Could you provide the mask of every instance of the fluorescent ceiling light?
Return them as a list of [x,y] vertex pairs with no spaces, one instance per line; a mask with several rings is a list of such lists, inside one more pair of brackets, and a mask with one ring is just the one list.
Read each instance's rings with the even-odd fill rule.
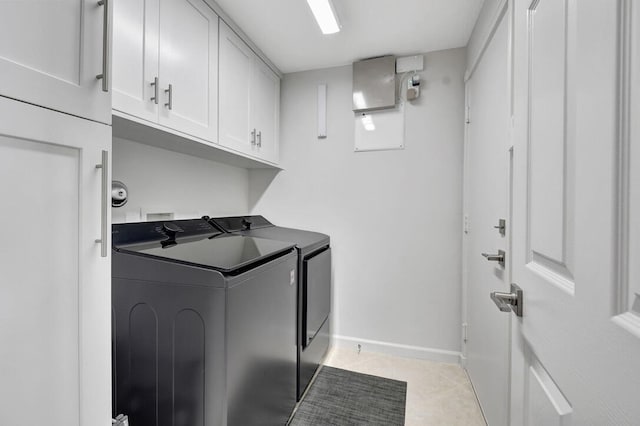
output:
[[323,34],[332,34],[340,31],[340,26],[333,6],[330,0],[307,0],[307,2],[312,11],[317,22]]

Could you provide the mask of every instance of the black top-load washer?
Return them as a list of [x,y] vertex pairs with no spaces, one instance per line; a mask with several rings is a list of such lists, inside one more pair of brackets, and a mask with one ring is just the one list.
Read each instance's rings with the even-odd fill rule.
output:
[[276,226],[261,216],[237,216],[209,219],[209,221],[229,233],[295,243],[298,256],[298,308],[297,329],[298,353],[297,398],[301,397],[327,352],[330,341],[329,318],[331,307],[331,253],[329,236],[320,233]]
[[113,225],[112,295],[113,345],[113,413],[127,413],[131,425],[214,426],[284,425],[296,404],[296,293],[297,256],[292,243],[224,233],[203,219],[164,222],[153,222]]

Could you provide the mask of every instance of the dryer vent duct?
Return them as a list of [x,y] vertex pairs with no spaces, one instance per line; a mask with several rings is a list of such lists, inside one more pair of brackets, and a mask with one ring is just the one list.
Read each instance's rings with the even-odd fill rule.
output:
[[395,56],[383,56],[353,63],[353,111],[358,113],[393,108],[395,107],[396,97],[395,64],[396,60]]

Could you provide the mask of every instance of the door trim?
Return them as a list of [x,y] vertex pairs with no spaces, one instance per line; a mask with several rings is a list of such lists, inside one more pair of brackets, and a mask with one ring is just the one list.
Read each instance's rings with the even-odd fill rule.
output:
[[[511,0],[499,0],[499,4],[488,28],[488,32],[484,36],[478,52],[471,62],[465,73],[464,78],[465,83],[471,78],[481,60],[495,33],[510,4]],[[508,41],[511,42],[511,36]]]
[[[466,241],[467,227],[467,202],[469,190],[467,180],[469,163],[467,158],[469,139],[468,125],[472,119],[469,90],[469,81],[480,62],[496,31],[504,18],[508,19],[508,45],[507,62],[508,66],[507,95],[510,102],[508,122],[508,146],[505,146],[505,155],[513,156],[513,39],[512,0],[505,0],[496,16],[491,29],[485,40],[480,54],[465,76],[465,120],[463,150],[463,206],[462,258],[462,323],[463,329],[467,324],[466,314],[468,299],[468,272],[467,268],[468,246]],[[506,236],[508,248],[511,252],[512,244],[511,230],[512,214],[512,170],[510,165],[507,177],[509,183],[507,203],[509,216],[507,222],[507,231]],[[461,349],[461,365],[465,368],[466,358],[465,336],[461,336],[462,340]],[[511,256],[507,256],[508,260],[504,269],[510,283],[512,279]]]
[[[513,160],[514,148],[513,116],[514,106],[514,0],[500,0],[490,26],[482,42],[480,50],[465,73],[464,81],[465,85],[465,114],[463,156],[463,185],[462,192],[463,196],[462,241],[462,318],[460,364],[466,371],[467,361],[467,353],[468,299],[469,277],[468,267],[469,255],[468,230],[468,208],[469,184],[467,180],[469,173],[469,161],[468,157],[470,138],[468,125],[473,121],[472,101],[470,97],[470,81],[495,35],[501,23],[506,19],[507,31],[507,82],[508,116],[503,118],[508,129],[507,144],[504,148],[504,160],[508,162],[506,169],[507,188],[506,199],[507,207],[506,246],[508,254],[505,269],[506,278],[509,283],[513,282],[513,261],[512,257],[513,249],[512,227],[513,219],[513,190],[514,164]],[[508,361],[507,394],[508,400],[506,401],[507,409],[506,417],[508,421],[512,421],[513,405],[514,401],[512,384],[514,371],[513,347],[516,343],[513,339],[514,321],[512,313],[508,313]]]

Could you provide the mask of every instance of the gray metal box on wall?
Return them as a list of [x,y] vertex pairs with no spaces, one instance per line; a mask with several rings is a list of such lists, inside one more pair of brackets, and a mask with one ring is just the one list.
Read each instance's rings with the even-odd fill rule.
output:
[[395,107],[396,97],[395,66],[395,56],[386,56],[365,60],[353,63],[353,112],[362,112],[390,108]]

